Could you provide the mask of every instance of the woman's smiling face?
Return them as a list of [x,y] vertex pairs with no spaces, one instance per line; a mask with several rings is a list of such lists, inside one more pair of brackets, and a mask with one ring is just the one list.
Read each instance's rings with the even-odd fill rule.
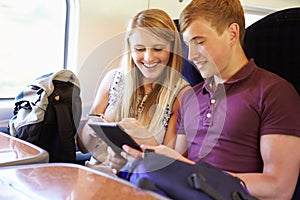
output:
[[163,39],[159,38],[152,34],[140,28],[136,28],[133,32],[129,38],[130,47],[131,51],[131,56],[135,64],[143,75],[143,83],[149,83],[157,81],[161,76],[169,61],[171,48],[171,43]]

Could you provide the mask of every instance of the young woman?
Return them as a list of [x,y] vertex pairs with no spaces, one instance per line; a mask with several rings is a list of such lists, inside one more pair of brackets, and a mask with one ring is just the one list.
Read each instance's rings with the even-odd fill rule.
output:
[[[117,122],[123,120],[123,125],[126,121],[148,130],[151,135],[143,135],[141,139],[144,143],[156,145],[161,144],[174,148],[175,144],[177,113],[181,96],[190,86],[185,80],[181,78],[181,67],[182,63],[180,38],[173,20],[164,11],[157,9],[150,9],[139,12],[128,24],[126,35],[125,50],[120,68],[108,72],[100,84],[94,103],[91,110],[91,114],[104,114],[106,121]],[[98,161],[102,162],[107,158],[106,147],[103,143],[86,124],[79,136],[79,146],[83,152],[89,151],[93,153],[93,157]]]

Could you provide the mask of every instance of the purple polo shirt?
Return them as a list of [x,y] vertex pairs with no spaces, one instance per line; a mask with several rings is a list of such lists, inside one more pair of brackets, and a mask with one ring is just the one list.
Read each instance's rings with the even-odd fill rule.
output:
[[177,134],[186,134],[189,148],[188,151],[188,158],[196,162],[200,161],[204,161],[222,169],[234,172],[261,172],[263,168],[263,162],[260,153],[260,136],[268,134],[279,134],[294,135],[300,137],[300,101],[298,93],[290,83],[278,76],[261,68],[257,67],[252,58],[246,65],[231,78],[222,85],[218,85],[216,92],[212,93],[208,86],[211,79],[208,79],[189,90],[184,94],[180,108],[177,124]]

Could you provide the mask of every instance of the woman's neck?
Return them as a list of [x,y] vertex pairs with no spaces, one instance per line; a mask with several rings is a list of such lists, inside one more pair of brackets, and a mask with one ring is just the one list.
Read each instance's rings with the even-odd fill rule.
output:
[[143,85],[144,94],[147,95],[151,94],[152,93],[154,89],[156,84],[154,83],[147,83]]

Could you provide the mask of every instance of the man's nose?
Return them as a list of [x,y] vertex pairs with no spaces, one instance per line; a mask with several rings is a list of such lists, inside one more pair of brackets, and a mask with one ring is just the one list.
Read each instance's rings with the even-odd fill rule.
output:
[[188,59],[191,61],[195,60],[198,56],[199,52],[197,52],[196,48],[190,45],[188,49]]

